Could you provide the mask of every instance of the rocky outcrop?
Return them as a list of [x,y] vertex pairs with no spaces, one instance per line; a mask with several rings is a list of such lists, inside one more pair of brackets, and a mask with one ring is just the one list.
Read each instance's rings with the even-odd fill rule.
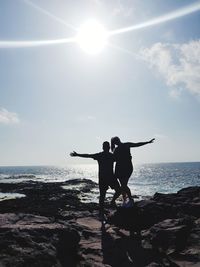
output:
[[18,193],[24,194],[26,197],[13,200],[0,201],[0,212],[3,213],[13,212],[16,213],[20,212],[52,217],[57,218],[64,218],[59,214],[65,211],[73,211],[77,210],[77,206],[79,211],[87,209],[94,208],[95,204],[88,203],[87,206],[81,202],[81,199],[86,193],[94,188],[98,188],[96,183],[90,180],[82,179],[77,179],[59,183],[47,183],[28,181],[30,182],[23,182],[15,184],[11,183],[1,183],[0,188],[1,192]]
[[5,213],[0,215],[0,260],[1,266],[65,266],[64,263],[68,263],[71,266],[76,266],[78,245],[80,240],[80,236],[78,232],[67,225],[63,223],[55,222],[51,219],[43,216],[35,216],[37,215],[18,213],[20,214]]
[[[35,266],[40,267],[56,267],[67,266],[71,267],[76,266],[81,257],[79,251],[79,244],[81,236],[82,228],[76,224],[76,218],[83,216],[90,210],[94,210],[99,207],[95,204],[82,204],[80,200],[80,195],[97,186],[95,183],[89,180],[74,180],[66,182],[58,183],[24,182],[15,184],[0,184],[1,192],[18,193],[23,193],[27,197],[0,201],[0,266],[3,267],[30,267]],[[78,189],[68,189],[74,186]]]
[[24,198],[0,201],[0,266],[36,267],[70,267],[81,266],[101,267],[105,266],[122,267],[159,267],[163,266],[170,267],[196,267],[200,266],[200,211],[199,207],[200,199],[200,187],[192,187],[180,190],[177,194],[161,194],[157,193],[150,199],[136,202],[132,208],[119,207],[116,212],[106,205],[107,223],[102,224],[98,216],[98,204],[85,201],[88,195],[97,189],[97,185],[89,180],[74,180],[61,183],[54,183],[28,182],[13,184],[0,184],[0,191],[25,194]]
[[[143,200],[138,202],[131,208],[118,208],[116,212],[109,218],[109,223],[114,225],[123,229],[129,230],[132,237],[137,233],[141,238],[141,244],[143,244],[143,248],[148,247],[152,252],[157,251],[157,264],[161,264],[161,266],[175,266],[172,264],[177,264],[177,266],[200,266],[200,196],[200,187],[190,187],[181,190],[175,194],[161,194],[157,193],[149,200]],[[162,262],[163,258],[168,259],[169,262],[165,264]]]

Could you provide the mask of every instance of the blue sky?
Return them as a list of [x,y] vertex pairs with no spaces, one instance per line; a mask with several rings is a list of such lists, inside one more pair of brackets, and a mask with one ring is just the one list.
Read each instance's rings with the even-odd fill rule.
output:
[[[134,161],[139,163],[152,162],[200,161],[200,144],[199,139],[200,125],[200,11],[161,24],[109,37],[109,43],[102,52],[96,55],[86,54],[76,43],[61,44],[46,46],[15,48],[0,47],[0,165],[50,165],[78,163],[91,163],[91,160],[72,159],[67,155],[72,151],[93,153],[101,150],[101,145],[103,141],[117,135],[124,141],[140,142],[156,137],[155,143],[132,151]],[[200,1],[158,0],[141,1],[137,0],[112,1],[100,0],[69,1],[47,0],[33,0],[32,3],[49,12],[52,16],[34,7],[23,0],[8,0],[0,2],[0,41],[46,40],[73,37],[75,33],[73,29],[64,25],[53,17],[54,16],[77,28],[91,17],[101,22],[108,30],[114,30],[147,21]]]

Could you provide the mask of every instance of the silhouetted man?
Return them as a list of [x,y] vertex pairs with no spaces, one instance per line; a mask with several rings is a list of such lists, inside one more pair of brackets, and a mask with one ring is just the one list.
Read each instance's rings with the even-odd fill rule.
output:
[[[110,153],[110,146],[109,142],[105,141],[103,144],[103,151],[99,153],[93,154],[79,154],[74,151],[74,152],[70,153],[70,155],[74,157],[76,156],[86,158],[91,158],[98,161],[99,170],[98,174],[99,178],[99,184],[100,196],[99,201],[100,215],[103,216],[104,210],[104,202],[106,194],[107,189],[110,187],[115,190],[115,194],[114,193],[113,199],[116,199],[116,195],[119,195],[120,191],[120,186],[118,181],[114,176],[113,169],[114,161],[114,157],[112,153]],[[112,200],[112,205],[114,201]]]

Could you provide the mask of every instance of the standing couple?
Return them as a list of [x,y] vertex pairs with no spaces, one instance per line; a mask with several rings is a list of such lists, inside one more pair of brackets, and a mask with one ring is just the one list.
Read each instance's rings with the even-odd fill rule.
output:
[[[149,141],[136,143],[128,142],[122,143],[119,137],[113,137],[111,140],[111,149],[113,153],[110,152],[110,144],[107,140],[103,144],[103,151],[99,153],[91,154],[80,154],[75,151],[69,154],[74,157],[76,156],[86,158],[91,158],[98,161],[99,169],[99,184],[100,196],[99,201],[100,215],[103,215],[104,211],[104,202],[107,190],[110,187],[116,191],[111,202],[112,205],[114,205],[117,198],[122,194],[125,200],[126,195],[128,196],[129,200],[133,202],[131,192],[128,186],[128,182],[131,175],[133,171],[132,159],[131,155],[130,148],[137,147],[152,143],[156,139],[152,139]],[[115,171],[113,172],[114,161],[116,162],[115,167]]]

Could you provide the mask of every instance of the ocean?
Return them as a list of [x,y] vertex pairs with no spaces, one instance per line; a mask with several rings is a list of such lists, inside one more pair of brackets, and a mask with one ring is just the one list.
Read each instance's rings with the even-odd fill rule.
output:
[[[146,164],[140,164],[134,165],[134,170],[129,182],[130,187],[133,195],[144,196],[150,196],[157,192],[164,193],[174,193],[185,187],[192,186],[200,186],[200,162],[187,162],[183,163],[168,163]],[[0,167],[0,183],[16,183],[29,180],[47,182],[59,182],[74,179],[83,178],[90,179],[97,182],[98,169],[97,165],[74,165],[62,167],[54,166],[34,166]],[[111,189],[108,193],[112,193]],[[0,193],[0,198],[3,196]]]

